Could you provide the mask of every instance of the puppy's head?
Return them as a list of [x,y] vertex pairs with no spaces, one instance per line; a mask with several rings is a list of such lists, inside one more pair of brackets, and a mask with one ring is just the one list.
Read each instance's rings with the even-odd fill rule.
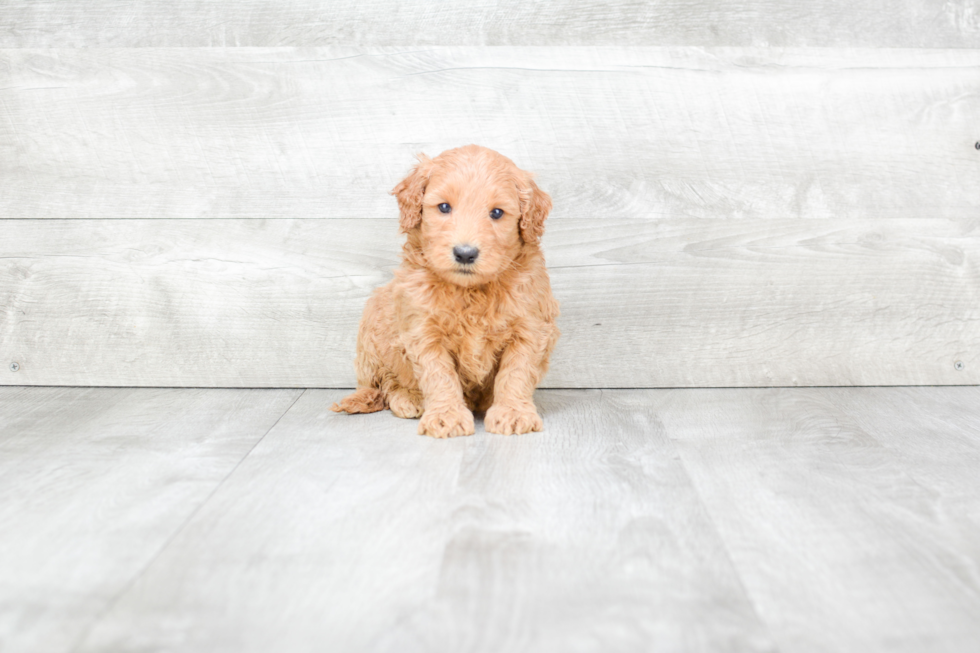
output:
[[521,170],[509,159],[492,150],[474,145],[446,151],[431,159],[422,154],[412,173],[392,190],[399,203],[401,231],[417,238],[428,267],[445,279],[462,286],[479,285],[490,281],[512,266],[525,248],[537,248],[551,204],[551,198],[538,188],[527,172]]

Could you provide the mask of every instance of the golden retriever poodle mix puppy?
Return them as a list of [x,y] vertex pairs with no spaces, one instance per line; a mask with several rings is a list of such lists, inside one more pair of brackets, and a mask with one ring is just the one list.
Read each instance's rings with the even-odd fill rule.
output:
[[473,411],[485,411],[485,430],[501,434],[520,434],[544,428],[533,402],[534,389],[546,372],[550,355],[560,334],[555,323],[560,310],[553,296],[539,243],[551,205],[550,196],[538,188],[530,174],[518,168],[511,160],[488,148],[471,145],[449,150],[432,159],[422,155],[411,173],[392,190],[400,208],[400,230],[408,236],[394,280],[376,290],[366,304],[358,334],[356,362],[357,391],[331,407],[335,412],[366,413],[389,409],[400,418],[420,418],[418,433],[440,438],[474,434]]

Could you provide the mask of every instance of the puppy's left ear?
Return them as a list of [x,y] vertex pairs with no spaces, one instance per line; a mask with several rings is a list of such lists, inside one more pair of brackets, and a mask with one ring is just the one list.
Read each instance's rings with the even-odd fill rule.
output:
[[553,206],[550,196],[539,188],[533,180],[530,175],[525,175],[524,186],[520,191],[520,199],[521,215],[519,225],[521,235],[525,243],[537,244],[544,231],[544,222]]
[[419,226],[422,218],[422,201],[432,166],[432,160],[424,154],[419,153],[417,163],[410,174],[392,189],[391,194],[396,196],[400,211],[400,229],[404,234]]

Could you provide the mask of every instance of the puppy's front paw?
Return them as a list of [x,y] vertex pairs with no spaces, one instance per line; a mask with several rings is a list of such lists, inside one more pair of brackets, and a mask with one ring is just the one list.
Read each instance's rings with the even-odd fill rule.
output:
[[419,435],[427,435],[437,438],[446,438],[473,434],[475,430],[473,415],[465,406],[426,409],[422,416],[418,430]]
[[484,422],[486,430],[489,432],[507,435],[513,435],[543,430],[543,422],[533,405],[521,407],[494,404],[486,413]]

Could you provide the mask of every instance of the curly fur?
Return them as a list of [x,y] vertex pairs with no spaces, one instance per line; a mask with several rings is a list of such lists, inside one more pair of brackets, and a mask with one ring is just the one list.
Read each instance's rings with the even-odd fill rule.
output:
[[[544,428],[533,402],[533,391],[547,370],[549,357],[560,334],[555,325],[558,311],[539,244],[552,199],[537,187],[530,174],[519,169],[511,160],[487,148],[472,145],[449,150],[432,159],[422,154],[412,172],[392,190],[399,204],[401,231],[408,236],[394,280],[376,290],[368,301],[359,328],[356,363],[358,389],[331,408],[337,412],[363,413],[389,409],[400,418],[421,418],[418,433],[442,438],[474,433],[473,411],[486,411],[485,426],[489,432],[514,435]],[[478,247],[479,255],[472,265],[457,264],[452,251],[457,244]],[[498,220],[489,215],[495,207],[505,212]],[[453,207],[448,214],[438,209],[443,202]]]

